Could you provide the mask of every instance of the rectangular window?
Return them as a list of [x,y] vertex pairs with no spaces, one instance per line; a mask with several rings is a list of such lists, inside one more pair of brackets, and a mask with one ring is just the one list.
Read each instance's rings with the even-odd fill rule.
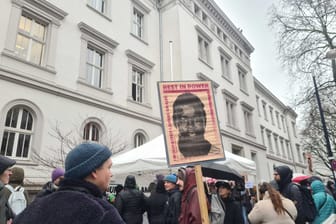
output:
[[260,126],[261,136],[263,146],[264,144],[265,146],[265,140],[264,136],[265,128],[262,126]]
[[132,99],[137,102],[142,103],[144,103],[145,99],[145,77],[145,73],[135,67],[133,67],[132,70]]
[[280,122],[279,113],[280,112],[276,111],[276,119],[278,128],[281,129]]
[[144,38],[144,14],[140,12],[140,11],[135,8],[133,8],[133,26],[132,30],[133,34],[142,39]]
[[226,100],[226,107],[227,117],[226,115],[227,119],[227,125],[232,127],[236,127],[236,120],[235,116],[236,104],[229,100]]
[[247,93],[248,92],[247,87],[247,83],[246,79],[247,73],[242,70],[243,69],[238,68],[238,73],[239,79],[240,89]]
[[278,155],[280,155],[280,153],[278,141],[278,136],[274,134],[273,135],[274,139],[274,143],[277,156]]
[[286,158],[286,154],[284,144],[284,140],[281,136],[280,141],[281,152],[283,157]]
[[106,1],[104,0],[89,0],[88,4],[93,8],[100,12],[104,14],[106,9],[105,10],[106,6]]
[[86,79],[87,83],[98,88],[101,88],[102,86],[103,66],[104,68],[103,60],[104,62],[104,54],[88,46],[87,51],[87,59],[86,66],[87,64]]
[[262,105],[264,117],[265,120],[268,121],[267,115],[266,102],[262,101]]
[[297,136],[296,131],[295,122],[290,123],[292,124],[293,134],[296,138]]
[[209,45],[209,43],[205,40],[206,39],[200,36],[198,36],[198,43],[199,57],[200,59],[208,64],[210,64]]
[[259,117],[260,115],[261,117],[260,109],[259,100],[259,96],[256,96],[256,104]]
[[231,80],[230,67],[230,59],[224,55],[222,53],[220,56],[221,67],[222,75],[230,80]]
[[281,121],[284,132],[286,133],[286,129],[285,124],[284,117],[285,116],[281,115]]
[[202,13],[200,8],[198,8],[200,7],[195,4],[194,5],[194,14],[198,17],[200,18],[201,17],[201,13]]
[[270,131],[267,130],[267,136],[268,144],[269,152],[273,154],[274,152],[273,153],[272,139],[271,135],[272,135]]
[[23,14],[20,19],[19,24],[18,32],[16,37],[15,52],[19,57],[27,61],[31,62],[35,64],[41,65],[45,49],[46,41],[46,29],[47,25],[35,18]]
[[247,134],[252,134],[253,136],[254,132],[253,125],[252,112],[248,110],[244,109],[243,112],[244,116],[245,128]]
[[286,140],[286,148],[289,161],[290,159],[291,161],[292,157],[290,149],[290,145],[288,140]]
[[270,105],[269,107],[269,111],[272,124],[274,125],[274,120],[273,113],[273,109]]

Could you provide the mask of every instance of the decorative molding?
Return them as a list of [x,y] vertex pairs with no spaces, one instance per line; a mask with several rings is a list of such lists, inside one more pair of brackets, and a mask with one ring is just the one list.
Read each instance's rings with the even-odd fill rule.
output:
[[145,58],[139,54],[129,49],[128,48],[125,52],[126,55],[131,59],[143,65],[147,68],[150,69],[154,67],[155,65],[156,64],[151,61]]
[[205,38],[208,42],[212,42],[213,40],[200,26],[196,25],[195,24],[195,28],[200,35]]
[[151,9],[144,4],[144,3],[139,0],[131,0],[133,3],[134,5],[135,3],[136,7],[141,8],[139,9],[147,14],[149,14],[151,10],[149,10]]
[[21,7],[28,8],[29,8],[32,6],[33,6],[43,11],[52,16],[56,19],[59,20],[63,20],[68,14],[68,13],[59,8],[55,6],[51,3],[45,0],[12,0],[12,3]]
[[207,81],[211,81],[211,84],[212,82],[214,88],[217,89],[220,85],[216,82],[210,78],[206,75],[200,72],[196,74],[199,79]]
[[81,32],[85,34],[90,36],[96,40],[97,40],[104,44],[113,49],[117,47],[120,44],[109,37],[95,29],[83,22],[80,22],[78,25],[79,28]]
[[227,96],[231,99],[235,101],[238,101],[239,98],[227,90],[226,89],[222,89],[222,93]]
[[241,101],[240,103],[242,107],[243,107],[249,110],[249,111],[253,111],[254,109],[254,107],[253,107],[245,102],[246,101]]

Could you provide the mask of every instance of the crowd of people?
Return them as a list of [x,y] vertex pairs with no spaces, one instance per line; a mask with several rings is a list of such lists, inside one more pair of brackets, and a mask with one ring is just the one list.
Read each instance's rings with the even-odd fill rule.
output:
[[[123,185],[116,185],[113,194],[107,192],[111,179],[113,170],[112,166],[111,151],[105,146],[94,143],[82,143],[69,152],[65,160],[65,169],[59,168],[54,169],[51,174],[51,181],[47,182],[32,201],[24,187],[24,170],[19,167],[13,167],[17,161],[4,156],[0,156],[0,224],[40,224],[44,223],[53,224],[80,224],[84,223],[105,224],[142,224],[146,212],[149,224],[201,224],[202,220],[198,194],[205,194],[209,217],[209,224],[257,224],[261,223],[290,224],[322,223],[332,215],[336,213],[336,196],[335,183],[329,180],[325,186],[320,178],[314,176],[297,183],[292,182],[293,172],[288,166],[279,166],[274,168],[274,180],[260,184],[257,189],[258,193],[252,190],[241,189],[234,181],[209,179],[204,184],[205,192],[198,192],[196,184],[196,176],[194,167],[181,167],[176,174],[157,175],[156,180],[149,185],[150,194],[146,195],[137,185],[135,176],[131,175],[127,176]],[[256,201],[256,195],[261,197]]]

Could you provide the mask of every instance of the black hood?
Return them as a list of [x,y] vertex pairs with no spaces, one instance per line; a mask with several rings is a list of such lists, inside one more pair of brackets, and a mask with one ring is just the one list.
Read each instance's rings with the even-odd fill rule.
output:
[[125,180],[125,182],[124,187],[128,189],[135,189],[136,187],[136,183],[135,176],[131,175],[128,175]]
[[280,193],[284,188],[285,186],[290,183],[292,179],[292,175],[293,173],[291,169],[287,166],[283,165],[284,166],[279,166],[274,168],[274,169],[280,176],[280,181],[277,181],[279,187]]

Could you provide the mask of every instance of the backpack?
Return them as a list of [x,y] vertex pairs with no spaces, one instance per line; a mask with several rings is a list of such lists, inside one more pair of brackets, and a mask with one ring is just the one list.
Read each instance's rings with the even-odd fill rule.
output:
[[11,185],[6,185],[6,186],[11,192],[10,196],[8,200],[8,203],[13,212],[17,215],[23,211],[27,206],[27,202],[26,198],[24,194],[24,189],[22,186],[18,186],[14,189]]
[[[292,183],[291,184],[292,186],[289,187],[291,188],[294,186],[293,185],[299,189],[300,193],[301,193],[302,201],[301,209],[299,210],[298,211],[298,215],[297,220],[302,220],[308,222],[312,222],[318,214],[312,195],[309,189],[300,185]],[[292,192],[291,190],[290,195]]]

